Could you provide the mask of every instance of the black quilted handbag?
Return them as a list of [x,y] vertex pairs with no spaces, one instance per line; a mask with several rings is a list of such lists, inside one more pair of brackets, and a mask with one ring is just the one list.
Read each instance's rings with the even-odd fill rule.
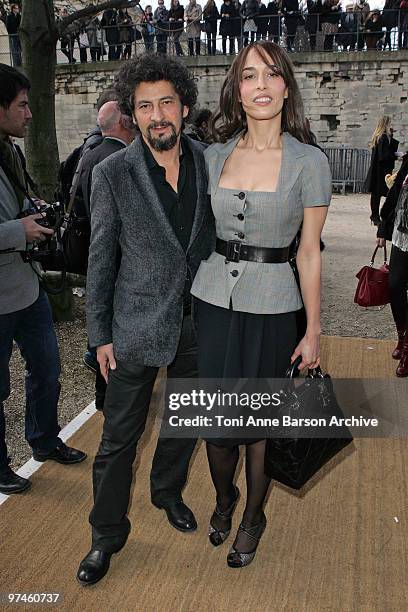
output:
[[[346,426],[342,426],[336,430],[337,437],[296,437],[296,428],[292,429],[293,437],[279,437],[279,430],[272,430],[266,444],[265,459],[265,472],[274,479],[294,489],[300,489],[319,469],[353,440],[351,433]],[[314,406],[313,411],[321,415],[340,418],[344,416],[334,394],[333,385],[329,375],[323,374],[320,368],[310,371],[303,383],[295,387],[293,378],[301,361],[300,356],[287,371],[286,376],[289,380],[283,395],[283,401],[279,409],[279,413],[298,418],[310,409],[302,410],[306,406]]]

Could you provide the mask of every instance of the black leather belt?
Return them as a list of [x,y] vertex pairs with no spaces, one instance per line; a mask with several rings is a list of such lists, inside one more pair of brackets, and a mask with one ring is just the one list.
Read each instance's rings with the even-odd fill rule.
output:
[[251,246],[238,241],[225,241],[218,238],[216,240],[216,252],[226,257],[226,261],[237,263],[241,260],[250,261],[261,263],[284,263],[289,261],[290,257],[290,247],[278,248],[271,248]]

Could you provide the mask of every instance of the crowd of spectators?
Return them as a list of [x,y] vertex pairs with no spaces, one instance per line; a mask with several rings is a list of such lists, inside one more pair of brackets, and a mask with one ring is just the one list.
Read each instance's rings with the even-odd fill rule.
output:
[[[346,51],[380,49],[399,49],[408,48],[408,0],[386,0],[383,10],[371,9],[367,0],[357,0],[353,3],[343,5],[340,0],[298,0],[272,0],[268,3],[258,0],[225,0],[219,8],[214,0],[207,0],[206,4],[200,5],[197,0],[189,0],[184,7],[179,1],[157,0],[157,7],[137,5],[128,10],[109,9],[97,16],[73,21],[63,33],[60,40],[60,49],[70,63],[76,62],[74,48],[79,49],[79,62],[128,59],[134,54],[146,51],[164,53],[199,55],[204,51],[203,38],[207,55],[214,55],[218,52],[234,54],[253,40],[267,39],[286,47],[289,52],[304,50]],[[11,4],[10,12],[2,15],[9,35],[12,63],[17,66],[21,65],[21,50],[18,32],[20,21],[20,8],[18,4]],[[71,14],[67,8],[57,9],[56,20],[62,21]],[[187,39],[187,46],[183,49],[182,41]],[[217,46],[217,37],[221,44]]]

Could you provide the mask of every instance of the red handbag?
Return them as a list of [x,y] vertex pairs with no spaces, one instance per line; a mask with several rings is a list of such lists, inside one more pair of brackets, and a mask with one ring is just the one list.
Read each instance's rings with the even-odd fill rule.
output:
[[381,268],[374,268],[374,260],[379,247],[377,246],[372,256],[369,266],[365,266],[357,273],[358,283],[354,298],[354,302],[363,307],[376,306],[382,306],[390,303],[389,288],[389,268],[387,262],[387,252],[384,245],[384,262]]

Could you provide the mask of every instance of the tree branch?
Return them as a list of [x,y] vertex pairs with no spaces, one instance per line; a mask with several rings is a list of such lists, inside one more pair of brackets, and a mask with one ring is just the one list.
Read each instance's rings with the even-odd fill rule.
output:
[[61,35],[71,23],[79,19],[96,15],[108,9],[121,8],[129,8],[140,4],[140,0],[108,0],[92,6],[87,6],[86,8],[76,11],[67,17],[63,19],[59,26],[59,34]]

